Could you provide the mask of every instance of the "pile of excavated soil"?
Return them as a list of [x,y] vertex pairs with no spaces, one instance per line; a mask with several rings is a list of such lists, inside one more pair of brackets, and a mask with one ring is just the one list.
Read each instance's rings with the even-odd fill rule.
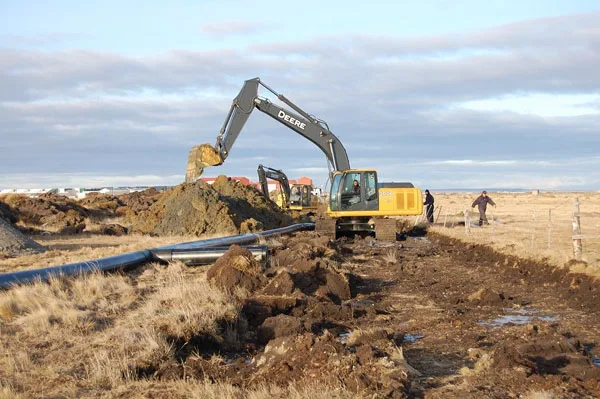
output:
[[124,205],[122,201],[117,197],[109,194],[91,193],[77,203],[84,207],[97,217],[111,217],[116,215],[116,210]]
[[[348,320],[352,318],[352,311],[348,305],[342,302],[351,299],[351,289],[348,276],[340,272],[335,258],[337,254],[336,248],[328,247],[328,240],[320,238],[314,233],[300,233],[289,244],[289,248],[281,250],[272,249],[271,266],[265,270],[254,260],[250,252],[235,245],[208,270],[207,277],[213,284],[226,291],[233,292],[240,287],[246,289],[249,294],[242,307],[242,313],[258,336],[258,343],[265,344],[272,339],[292,334],[320,329],[319,324],[324,319]],[[295,258],[289,257],[288,249],[297,253]]]
[[159,198],[147,211],[139,213],[132,223],[133,231],[158,235],[174,235],[235,234],[252,232],[281,227],[291,223],[291,219],[276,205],[262,196],[256,189],[231,180],[224,176],[219,176],[214,183],[210,185],[202,181],[177,186],[162,194]]
[[240,347],[255,353],[251,359],[237,362],[233,368],[227,362],[220,364],[208,358],[199,357],[187,359],[185,366],[186,374],[198,378],[225,378],[236,384],[246,384],[249,379],[256,385],[267,384],[287,385],[292,380],[309,383],[338,381],[353,392],[376,392],[393,397],[403,397],[408,388],[408,376],[410,371],[397,347],[397,336],[386,331],[380,334],[364,334],[363,340],[357,339],[346,344],[339,334],[346,334],[366,315],[373,317],[356,304],[351,304],[352,288],[350,281],[359,281],[358,277],[341,273],[337,259],[341,256],[338,245],[312,232],[302,232],[293,237],[280,237],[283,242],[280,249],[272,249],[270,266],[264,270],[244,248],[233,247],[208,270],[207,277],[212,283],[230,292],[241,286],[247,290],[242,306],[238,331]]
[[232,292],[238,287],[253,291],[264,284],[264,278],[261,274],[261,266],[254,258],[251,252],[247,249],[234,245],[220,258],[207,272],[207,278],[213,281],[216,286],[226,291]]
[[8,223],[4,219],[0,218],[0,253],[9,256],[15,256],[43,252],[47,249],[41,245],[27,237]]
[[18,218],[14,210],[7,204],[6,204],[2,201],[0,201],[0,219],[3,219],[10,223],[15,223],[18,219]]
[[0,217],[12,224],[18,224],[19,229],[33,233],[43,231],[65,234],[74,234],[84,232],[111,235],[120,235],[127,234],[128,229],[121,225],[114,223],[113,218],[120,218],[126,224],[136,220],[139,214],[148,210],[160,197],[162,193],[153,188],[143,191],[117,196],[93,193],[79,201],[67,197],[54,194],[44,194],[37,197],[30,197],[22,195],[6,195],[0,203]]
[[117,196],[106,194],[94,193],[90,194],[77,203],[86,208],[96,217],[124,217],[126,221],[132,219],[140,213],[148,210],[160,197],[162,193],[154,188],[151,188],[146,190]]
[[9,195],[4,199],[5,203],[13,209],[19,222],[27,226],[35,226],[43,230],[49,230],[61,233],[74,233],[83,231],[85,228],[85,219],[89,217],[89,211],[84,207],[71,200],[66,197],[53,194],[44,194],[35,198],[19,195]]
[[142,191],[119,195],[118,198],[120,205],[116,210],[116,215],[124,217],[127,222],[130,222],[135,219],[137,215],[148,210],[155,202],[157,202],[163,193],[154,188],[150,188]]

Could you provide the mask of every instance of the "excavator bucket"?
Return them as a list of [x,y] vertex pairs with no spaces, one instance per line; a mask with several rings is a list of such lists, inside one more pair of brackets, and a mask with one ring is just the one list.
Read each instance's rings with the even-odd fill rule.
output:
[[185,182],[189,183],[193,182],[202,175],[204,168],[211,166],[222,165],[223,160],[219,152],[214,147],[207,143],[192,147],[188,157]]

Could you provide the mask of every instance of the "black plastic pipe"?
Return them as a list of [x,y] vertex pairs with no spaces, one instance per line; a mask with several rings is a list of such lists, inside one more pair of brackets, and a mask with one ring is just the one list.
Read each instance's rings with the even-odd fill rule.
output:
[[46,281],[53,276],[67,276],[80,275],[99,270],[106,271],[129,268],[152,260],[153,256],[150,250],[139,251],[88,261],[74,263],[38,269],[26,270],[9,273],[0,274],[0,289],[9,288],[14,285],[30,283],[36,281]]
[[0,274],[0,289],[5,289],[20,284],[24,284],[36,281],[46,281],[53,276],[67,276],[80,275],[95,271],[110,271],[130,268],[151,261],[160,259],[153,256],[153,251],[166,250],[179,250],[229,246],[235,244],[241,245],[254,243],[264,238],[305,230],[314,230],[314,223],[301,223],[281,228],[255,233],[189,242],[133,252],[115,256],[45,268],[20,271]]

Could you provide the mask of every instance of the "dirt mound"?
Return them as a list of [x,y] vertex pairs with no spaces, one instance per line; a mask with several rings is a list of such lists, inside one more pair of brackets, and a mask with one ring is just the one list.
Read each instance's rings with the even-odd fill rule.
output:
[[254,362],[256,368],[253,374],[253,378],[257,383],[266,382],[285,385],[291,380],[310,382],[319,382],[325,380],[333,380],[338,381],[351,391],[359,393],[367,390],[377,392],[382,397],[406,397],[410,384],[408,380],[409,371],[401,361],[405,360],[398,354],[392,352],[391,347],[379,348],[368,346],[361,347],[356,353],[350,353],[342,343],[331,333],[326,332],[319,336],[309,333],[301,335],[280,337],[270,341],[263,353],[255,357]]
[[101,234],[103,235],[118,236],[126,235],[128,232],[127,228],[119,224],[113,224],[115,223],[111,224],[101,224],[96,231],[92,231],[95,233]]
[[25,236],[19,231],[13,227],[7,222],[4,219],[0,218],[0,252],[1,252],[9,256],[15,256],[43,252],[47,249],[41,245]]
[[119,199],[118,197],[112,195],[99,193],[91,193],[77,203],[86,208],[90,214],[97,218],[108,217],[112,217],[116,215],[116,210],[120,207],[124,205]]
[[[296,290],[308,295],[315,295],[319,297],[326,298],[338,304],[342,301],[350,299],[351,295],[350,284],[347,277],[342,273],[337,270],[333,262],[325,259],[300,259],[287,266],[286,270],[281,271],[265,288],[263,292],[266,294],[277,295],[286,295]],[[283,254],[283,257],[287,258],[288,254]]]
[[137,215],[133,224],[133,230],[143,233],[150,233],[158,235],[191,235],[218,234],[223,235],[245,233],[280,227],[291,223],[291,219],[277,206],[263,197],[256,189],[231,180],[224,176],[219,176],[212,186],[200,180],[191,184],[182,184],[164,193],[148,210]]
[[142,191],[119,195],[118,200],[122,205],[116,209],[116,215],[124,217],[126,221],[130,222],[134,220],[137,215],[148,210],[155,202],[157,202],[163,193],[154,188],[150,188]]
[[337,261],[340,257],[338,246],[327,238],[320,236],[314,232],[300,232],[292,239],[284,239],[284,248],[274,250],[272,263],[280,268],[279,274],[265,286],[264,293],[284,295],[296,289],[307,295],[314,295],[328,299],[338,304],[342,301],[350,299],[351,295],[349,279],[337,269]]
[[509,369],[520,367],[526,370],[527,375],[564,375],[583,380],[596,381],[600,378],[600,368],[592,366],[592,362],[584,347],[579,341],[575,341],[557,333],[556,329],[552,327],[546,328],[534,325],[515,327],[513,337],[499,344],[491,354],[494,367],[500,369]]
[[71,200],[66,197],[53,194],[43,194],[36,198],[32,198],[21,195],[9,195],[4,199],[7,205],[14,209],[19,222],[26,226],[34,226],[46,230],[60,232],[67,228],[78,228],[82,230],[85,226],[84,222],[90,215],[89,211],[84,207]]
[[3,219],[10,223],[14,223],[17,222],[18,218],[15,211],[7,204],[6,204],[2,201],[0,201],[0,219]]
[[218,287],[228,292],[233,292],[238,286],[252,292],[264,284],[264,278],[262,275],[262,268],[249,250],[233,245],[223,256],[219,258],[215,264],[207,271],[207,278],[211,281]]

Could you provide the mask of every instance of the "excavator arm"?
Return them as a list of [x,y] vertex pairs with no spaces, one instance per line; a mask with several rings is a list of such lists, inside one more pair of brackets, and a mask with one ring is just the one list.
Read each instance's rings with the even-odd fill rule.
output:
[[267,178],[278,181],[280,184],[283,195],[283,203],[285,207],[289,206],[290,196],[291,192],[289,182],[287,177],[283,171],[267,167],[259,164],[257,170],[261,187],[263,194],[267,198],[269,198],[269,192],[268,187]]
[[[186,175],[186,181],[193,181],[202,174],[203,168],[222,164],[229,154],[236,140],[253,110],[257,109],[261,111],[315,144],[325,155],[334,172],[350,169],[349,160],[345,149],[341,142],[329,129],[325,121],[318,119],[304,111],[285,97],[261,82],[259,78],[246,80],[240,92],[234,99],[226,119],[217,138],[216,147],[205,144],[191,148]],[[285,109],[267,99],[258,96],[258,86],[262,86],[272,93],[281,101],[292,108],[295,112]]]

